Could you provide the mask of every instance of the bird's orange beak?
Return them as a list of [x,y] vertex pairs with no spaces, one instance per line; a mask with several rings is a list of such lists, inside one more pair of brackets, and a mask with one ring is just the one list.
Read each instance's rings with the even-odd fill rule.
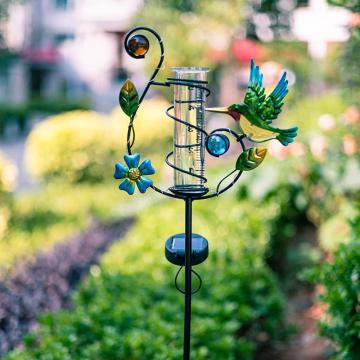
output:
[[212,108],[206,108],[205,110],[209,112],[222,113],[227,113],[228,115],[229,111],[227,107],[214,107]]

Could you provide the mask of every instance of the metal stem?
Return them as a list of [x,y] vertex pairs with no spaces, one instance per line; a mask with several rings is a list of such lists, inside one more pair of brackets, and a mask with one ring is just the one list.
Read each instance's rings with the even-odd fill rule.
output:
[[190,360],[190,344],[191,322],[191,308],[192,286],[192,263],[191,265],[192,255],[192,198],[193,197],[189,196],[185,198],[185,264],[185,301],[184,324],[184,334],[183,357],[184,360]]

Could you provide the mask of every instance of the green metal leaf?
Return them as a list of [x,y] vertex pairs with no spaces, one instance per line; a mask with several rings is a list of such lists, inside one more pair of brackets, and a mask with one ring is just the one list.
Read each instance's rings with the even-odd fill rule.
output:
[[130,80],[126,80],[126,81],[121,89],[119,97],[119,102],[121,107],[125,114],[126,114],[131,117],[136,111],[139,106],[139,96],[137,90],[135,86]]
[[254,169],[258,167],[266,156],[267,150],[266,148],[250,148],[241,153],[237,160],[236,165],[236,170],[245,171],[249,171]]

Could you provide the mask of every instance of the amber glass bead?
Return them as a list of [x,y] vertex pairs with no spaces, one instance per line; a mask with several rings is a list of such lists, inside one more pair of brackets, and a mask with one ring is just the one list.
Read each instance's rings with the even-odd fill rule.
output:
[[145,36],[141,35],[134,35],[128,42],[128,48],[131,53],[136,56],[143,56],[146,54],[149,49],[149,42],[147,38]]

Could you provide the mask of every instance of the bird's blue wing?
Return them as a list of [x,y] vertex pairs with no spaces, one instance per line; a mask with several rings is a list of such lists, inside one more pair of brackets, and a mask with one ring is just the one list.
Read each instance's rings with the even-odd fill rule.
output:
[[286,78],[286,72],[284,72],[278,83],[272,92],[259,106],[257,110],[257,113],[260,118],[265,121],[269,124],[278,117],[282,110],[283,101],[288,92],[288,81]]
[[265,99],[266,95],[265,94],[265,90],[262,84],[263,76],[260,71],[259,66],[255,65],[255,64],[252,58],[251,60],[250,77],[247,89],[244,100],[244,102],[249,108],[252,112],[257,113],[259,105],[263,103]]

